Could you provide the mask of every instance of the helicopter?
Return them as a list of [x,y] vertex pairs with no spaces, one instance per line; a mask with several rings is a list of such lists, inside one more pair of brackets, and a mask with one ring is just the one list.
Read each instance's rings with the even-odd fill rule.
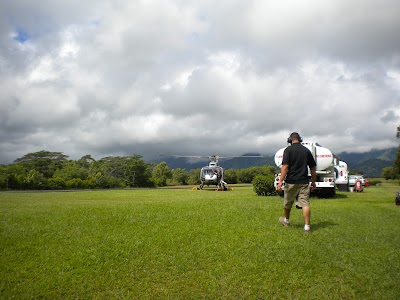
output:
[[228,186],[224,179],[223,175],[225,170],[218,164],[220,158],[243,158],[254,157],[258,158],[263,157],[258,155],[256,156],[234,156],[224,157],[216,155],[204,156],[176,156],[174,157],[195,158],[208,158],[210,161],[208,165],[201,168],[199,177],[200,181],[199,190],[203,189],[204,185],[210,186],[211,185],[217,185],[217,191],[220,189],[226,191],[228,190]]

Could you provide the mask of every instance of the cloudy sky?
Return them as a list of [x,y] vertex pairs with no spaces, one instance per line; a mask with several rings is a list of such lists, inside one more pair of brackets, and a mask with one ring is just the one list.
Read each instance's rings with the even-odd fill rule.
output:
[[271,155],[284,146],[290,132],[297,131],[307,140],[314,140],[336,152],[360,152],[397,146],[396,129],[400,122],[400,0],[218,0],[131,0],[14,0],[0,2],[0,163],[9,163],[25,154],[42,150],[62,152],[75,160],[89,153],[96,159],[107,156],[139,154],[148,159],[160,155],[239,155],[250,152]]

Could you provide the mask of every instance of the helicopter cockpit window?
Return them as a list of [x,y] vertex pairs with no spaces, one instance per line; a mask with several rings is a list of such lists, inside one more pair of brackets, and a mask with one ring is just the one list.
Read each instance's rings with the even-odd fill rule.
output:
[[211,169],[203,169],[202,172],[203,176],[208,175],[213,175],[213,170]]

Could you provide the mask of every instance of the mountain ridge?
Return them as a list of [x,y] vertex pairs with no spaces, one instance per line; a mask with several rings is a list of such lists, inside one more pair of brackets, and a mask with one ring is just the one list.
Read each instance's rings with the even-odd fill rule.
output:
[[[397,154],[398,147],[391,147],[393,148],[380,149],[382,150],[372,149],[371,151],[359,153],[353,152],[342,152],[337,155],[341,160],[347,163],[349,171],[363,174],[366,177],[380,177],[382,172],[383,168],[392,166]],[[270,155],[261,157],[244,157],[250,155],[259,155],[252,153],[250,154],[242,154],[243,157],[223,158],[219,158],[219,165],[226,169],[239,169],[248,168],[254,166],[264,166],[268,165],[276,167],[274,160],[274,155]],[[209,161],[208,159],[195,159],[191,158],[189,162],[187,158],[171,157],[164,157],[152,162],[156,163],[165,162],[172,169],[180,168],[188,170],[200,168],[208,165]]]

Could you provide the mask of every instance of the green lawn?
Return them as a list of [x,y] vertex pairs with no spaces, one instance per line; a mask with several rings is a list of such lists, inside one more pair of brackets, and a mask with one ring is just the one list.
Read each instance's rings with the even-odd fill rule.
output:
[[394,199],[398,184],[384,182],[382,186],[366,188],[363,193],[339,193],[335,199],[312,199],[312,235],[304,234],[301,210],[292,210],[291,227],[285,228],[277,221],[282,212],[282,199],[278,197],[257,197],[250,186],[237,186],[231,191],[218,193],[211,190],[194,191],[190,187],[171,189],[65,192],[0,192],[0,299],[252,299],[400,299],[400,207],[395,205]]

